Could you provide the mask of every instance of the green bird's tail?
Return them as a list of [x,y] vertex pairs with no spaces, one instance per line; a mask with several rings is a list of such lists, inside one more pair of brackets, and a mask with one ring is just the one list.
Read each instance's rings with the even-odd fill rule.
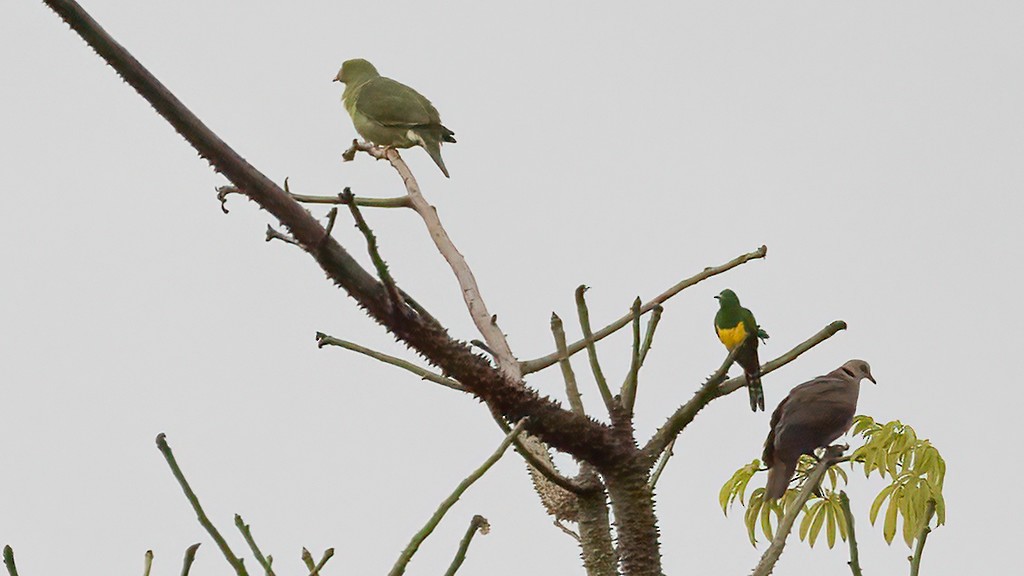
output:
[[[420,134],[423,141],[422,147],[426,150],[428,154],[446,177],[450,178],[448,171],[441,156],[441,142],[432,134]],[[446,141],[454,142],[450,135],[446,137],[451,139]],[[444,137],[444,131],[441,136]]]
[[752,334],[743,345],[736,359],[737,363],[743,368],[747,383],[751,407],[752,411],[764,410],[764,395],[760,377],[760,365],[757,352],[757,337]]
[[444,142],[453,143],[457,142],[454,137],[455,133],[446,127],[442,125],[441,127],[441,140]]
[[764,394],[759,375],[746,374],[751,409],[755,412],[759,410],[764,411]]

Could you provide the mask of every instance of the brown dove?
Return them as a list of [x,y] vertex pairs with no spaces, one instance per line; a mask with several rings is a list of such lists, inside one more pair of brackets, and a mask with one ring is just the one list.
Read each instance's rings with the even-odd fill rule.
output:
[[812,455],[817,448],[827,447],[830,443],[848,431],[856,411],[861,379],[866,378],[874,382],[868,362],[854,359],[847,362],[838,369],[794,387],[772,414],[769,433],[765,442],[762,460],[769,470],[765,498],[771,500],[780,498],[785,492],[794,474],[799,457],[804,454]]

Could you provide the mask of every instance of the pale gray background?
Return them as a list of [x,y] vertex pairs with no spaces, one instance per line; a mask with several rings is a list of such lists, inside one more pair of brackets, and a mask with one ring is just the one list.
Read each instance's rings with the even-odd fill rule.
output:
[[[1000,573],[1022,538],[1015,478],[1022,473],[1016,424],[1021,405],[1020,260],[1024,139],[1024,5],[1018,2],[836,2],[654,4],[349,2],[264,3],[213,1],[120,2],[89,0],[85,7],[208,124],[266,174],[305,193],[397,194],[401,183],[389,167],[364,157],[345,165],[338,158],[354,134],[331,80],[344,58],[363,57],[432,98],[460,142],[443,150],[453,178],[445,181],[421,149],[404,153],[467,259],[521,359],[550,352],[549,313],[573,319],[572,290],[586,282],[596,325],[623,314],[635,295],[652,296],[683,277],[766,243],[770,257],[690,290],[669,305],[639,390],[638,427],[644,438],[718,365],[724,353],[710,330],[715,292],[732,286],[773,336],[762,355],[771,358],[839,317],[852,328],[764,381],[770,410],[790,387],[856,356],[871,360],[880,385],[863,390],[860,410],[881,419],[901,418],[936,443],[948,461],[948,523],[929,539],[923,570],[929,574]],[[153,111],[38,1],[10,0],[0,9],[0,118],[3,171],[0,324],[0,541],[14,545],[22,574],[137,574],[146,548],[155,549],[158,574],[177,574],[184,547],[203,541],[193,574],[230,573],[189,508],[152,441],[163,430],[211,514],[241,552],[230,515],[240,511],[283,574],[300,574],[299,547],[339,549],[326,574],[381,574],[446,493],[493,450],[501,436],[478,402],[348,352],[314,347],[317,329],[408,357],[297,249],[261,239],[269,216],[236,196],[224,216],[213,194],[221,179]],[[738,509],[726,519],[717,507],[718,488],[735,468],[758,456],[769,413],[751,415],[739,393],[712,405],[686,432],[660,485],[658,501],[666,573],[741,574],[752,568],[761,552],[748,544]],[[491,519],[493,533],[474,542],[463,574],[581,573],[575,544],[549,524],[516,457],[508,456],[458,504],[411,565],[411,574],[441,574],[474,512]],[[411,212],[367,211],[396,277],[462,338],[476,337],[450,273]],[[866,512],[880,481],[852,478],[865,573],[904,574],[908,551],[900,541],[887,548]],[[791,541],[778,574],[845,574],[846,550]],[[607,371],[618,382],[627,366],[628,338],[617,338],[601,348]],[[335,234],[365,262],[360,238],[343,217]],[[561,395],[559,375],[549,371],[528,380],[547,394]],[[591,382],[583,381],[589,408],[599,408]]]

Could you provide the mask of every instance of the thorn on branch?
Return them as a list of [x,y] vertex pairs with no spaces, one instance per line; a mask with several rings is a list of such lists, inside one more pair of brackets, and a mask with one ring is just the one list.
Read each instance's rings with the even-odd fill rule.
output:
[[267,243],[275,239],[283,241],[289,244],[303,248],[302,244],[294,238],[275,229],[270,225],[268,223],[265,239]]
[[564,523],[557,519],[552,522],[556,527],[579,543],[582,543],[580,536],[574,531],[565,525]]
[[237,187],[229,185],[225,185],[216,188],[217,193],[216,198],[221,202],[221,209],[224,214],[229,214],[229,211],[226,207],[227,196],[231,194],[241,194],[240,190]]
[[478,339],[474,339],[470,341],[470,344],[482,350],[494,358],[495,354],[483,341]]

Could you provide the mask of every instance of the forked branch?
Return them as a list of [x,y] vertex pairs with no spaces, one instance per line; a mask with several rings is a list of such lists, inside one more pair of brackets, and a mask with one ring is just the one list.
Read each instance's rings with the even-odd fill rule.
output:
[[811,471],[797,497],[789,506],[780,521],[771,543],[750,576],[769,576],[782,553],[796,517],[800,512],[821,481],[828,468],[837,463],[846,446],[830,446],[826,450],[824,455]]
[[[714,380],[708,380],[698,393],[689,401],[677,409],[658,430],[643,448],[645,460],[652,465],[671,442],[694,418],[696,414],[715,398],[732,393],[746,384],[745,376],[717,382],[712,390],[708,388]],[[777,358],[762,365],[762,375],[767,374],[785,365],[846,327],[846,323],[842,321],[834,321],[813,336]]]
[[[764,258],[767,252],[767,246],[762,246],[755,251],[739,256],[728,262],[718,266],[707,268],[700,273],[681,281],[664,292],[641,306],[641,314],[645,314],[674,296],[683,290],[711,277],[721,274],[754,259]],[[545,356],[521,362],[522,375],[526,375],[546,368],[556,363],[559,357],[557,351]],[[599,330],[593,333],[593,341],[597,342],[629,324],[633,318],[633,311],[629,313]],[[568,351],[570,356],[579,352],[586,347],[587,339],[585,338],[568,345]]]
[[[386,156],[401,174],[417,211],[428,224],[431,235],[458,272],[465,299],[472,304],[474,321],[484,334],[488,346],[497,353],[500,372],[465,344],[453,339],[419,307],[415,319],[394,310],[383,284],[365,270],[324,228],[307,210],[265,175],[248,163],[189,110],[139,62],[73,0],[43,0],[83,39],[219,172],[227,178],[242,192],[284,225],[295,241],[315,259],[331,280],[344,289],[368,315],[508,419],[516,421],[529,415],[529,431],[553,447],[595,464],[609,464],[621,455],[609,427],[581,418],[522,384],[518,368],[500,330],[483,305],[465,262],[440,226],[435,211],[423,199],[410,172],[393,149]],[[412,306],[414,301],[402,292],[404,300]]]
[[458,485],[454,491],[445,499],[420,531],[415,534],[410,542],[400,555],[388,576],[402,576],[409,562],[417,551],[422,543],[434,530],[444,516],[470,486],[487,472],[502,456],[518,434],[522,431],[525,424],[525,420],[518,423],[505,438],[491,456]]

